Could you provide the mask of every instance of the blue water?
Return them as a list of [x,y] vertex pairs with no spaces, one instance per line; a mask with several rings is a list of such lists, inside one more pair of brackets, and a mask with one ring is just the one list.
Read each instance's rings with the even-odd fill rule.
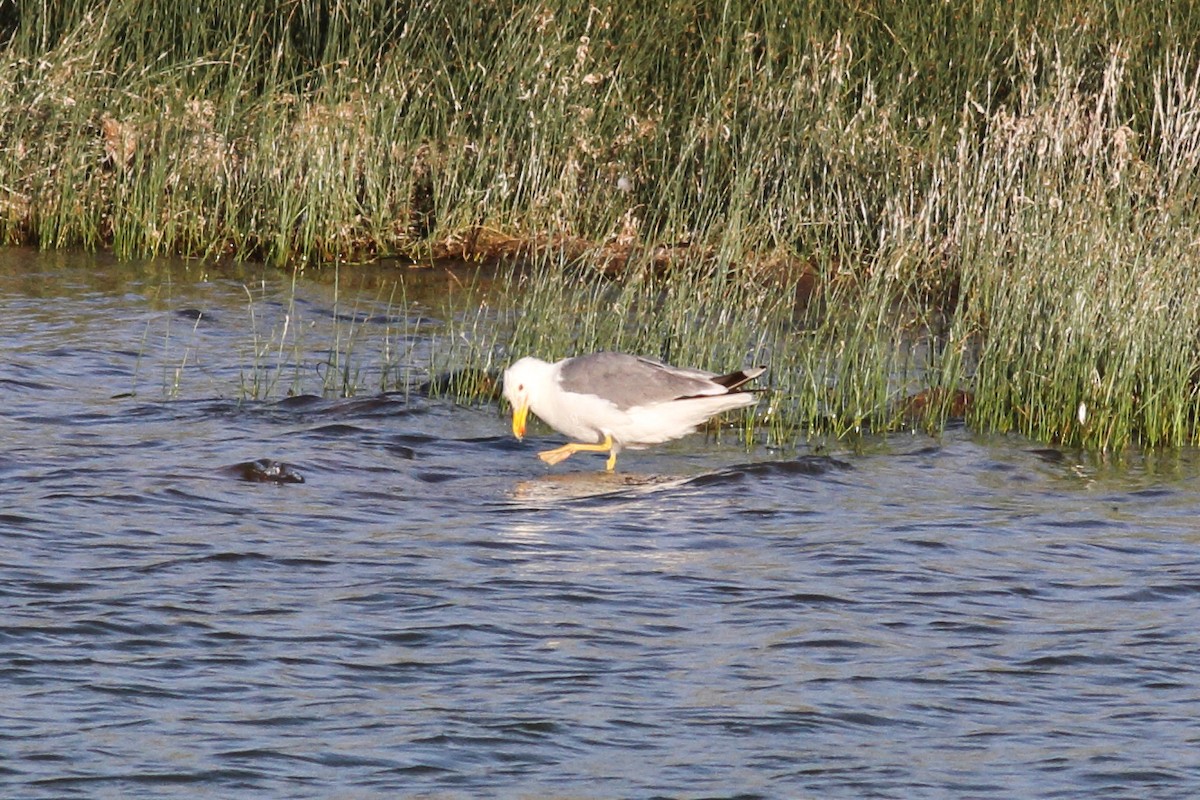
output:
[[[562,440],[544,429],[518,444],[496,406],[462,406],[415,391],[380,393],[368,368],[358,397],[243,398],[238,377],[253,371],[255,334],[268,339],[281,314],[335,321],[329,285],[265,276],[197,274],[195,265],[111,265],[88,259],[0,250],[0,778],[3,797],[515,797],[1176,798],[1200,795],[1200,457],[1193,451],[1130,456],[1121,462],[953,428],[940,438],[897,435],[852,449],[776,451],[698,435],[654,450],[623,453],[617,476],[603,474],[603,456],[580,455],[549,469],[533,453]],[[415,375],[443,329],[433,303],[400,320],[375,287],[336,300],[382,320],[357,352],[365,365],[398,325]],[[312,323],[305,353],[328,347],[329,330]],[[252,324],[248,296],[263,304]]]

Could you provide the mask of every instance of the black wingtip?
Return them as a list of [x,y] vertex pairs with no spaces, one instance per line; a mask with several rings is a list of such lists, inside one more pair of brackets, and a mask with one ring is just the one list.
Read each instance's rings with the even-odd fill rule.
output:
[[768,369],[764,366],[757,366],[711,378],[713,382],[726,387],[728,391],[733,391],[763,374]]

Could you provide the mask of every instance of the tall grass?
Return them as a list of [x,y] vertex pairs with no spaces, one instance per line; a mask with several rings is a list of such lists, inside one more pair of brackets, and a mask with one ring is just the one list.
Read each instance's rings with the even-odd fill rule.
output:
[[1193,122],[1200,75],[1191,57],[1173,53],[1153,77],[1154,108],[1148,131],[1135,131],[1121,101],[1129,85],[1127,57],[1118,49],[1109,52],[1098,75],[1085,74],[1059,54],[1054,61],[1037,66],[1033,49],[1025,58],[1027,71],[1048,69],[1051,78],[1042,87],[1025,89],[1017,104],[990,113],[974,154],[963,148],[958,160],[963,192],[960,200],[962,301],[954,324],[973,332],[982,344],[974,379],[977,399],[973,421],[982,426],[1111,450],[1134,440],[1152,444],[1195,442],[1200,349],[1194,336],[1200,304],[1196,289],[1198,227],[1195,170],[1200,147]]
[[[0,13],[0,238],[48,246],[112,247],[121,256],[179,253],[303,265],[395,255],[410,258],[517,256],[529,261],[504,300],[444,344],[459,362],[489,368],[527,350],[553,356],[610,346],[715,368],[749,360],[769,360],[774,388],[765,430],[780,440],[814,429],[846,434],[918,424],[937,428],[957,395],[968,394],[971,425],[1097,448],[1197,442],[1197,275],[1200,66],[1190,49],[1200,33],[1200,5],[1190,2],[984,0],[958,3],[720,1],[595,7],[561,2],[472,4],[435,0],[398,4],[369,0],[313,4],[212,3],[203,9],[135,0],[41,0]],[[914,423],[909,397],[925,388],[924,418]],[[329,365],[337,383],[356,383],[343,364]]]

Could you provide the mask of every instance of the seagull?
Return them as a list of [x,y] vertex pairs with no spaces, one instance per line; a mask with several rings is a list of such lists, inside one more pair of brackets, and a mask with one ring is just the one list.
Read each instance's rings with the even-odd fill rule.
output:
[[684,436],[713,415],[754,404],[758,395],[738,389],[764,372],[766,367],[754,367],[722,375],[696,369],[678,368],[649,358],[614,352],[599,352],[550,363],[532,356],[519,359],[503,373],[503,394],[513,409],[512,430],[517,439],[523,439],[530,411],[566,437],[578,440],[537,454],[546,464],[554,465],[578,452],[608,452],[606,470],[612,471],[622,448],[638,449]]

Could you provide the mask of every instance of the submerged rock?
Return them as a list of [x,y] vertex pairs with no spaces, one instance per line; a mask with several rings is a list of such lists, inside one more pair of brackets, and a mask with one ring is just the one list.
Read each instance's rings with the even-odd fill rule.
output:
[[304,483],[305,479],[291,465],[266,458],[244,462],[228,467],[226,471],[241,480],[258,483]]
[[210,312],[197,308],[188,307],[177,309],[174,313],[176,317],[196,322],[212,322],[215,316]]

